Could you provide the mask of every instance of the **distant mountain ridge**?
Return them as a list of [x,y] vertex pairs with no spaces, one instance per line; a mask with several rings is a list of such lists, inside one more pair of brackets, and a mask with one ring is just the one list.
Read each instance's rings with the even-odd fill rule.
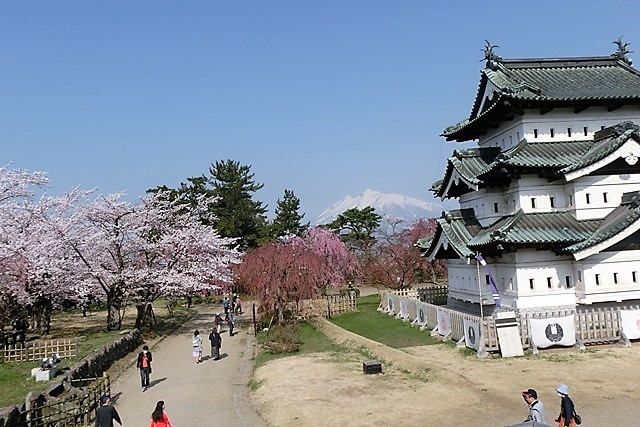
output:
[[376,213],[384,217],[397,218],[412,221],[424,218],[439,216],[444,206],[437,203],[427,201],[396,193],[382,193],[368,188],[362,195],[353,197],[348,195],[320,214],[314,221],[315,225],[327,224],[332,221],[340,214],[349,209],[355,208],[362,209],[368,206],[375,208]]

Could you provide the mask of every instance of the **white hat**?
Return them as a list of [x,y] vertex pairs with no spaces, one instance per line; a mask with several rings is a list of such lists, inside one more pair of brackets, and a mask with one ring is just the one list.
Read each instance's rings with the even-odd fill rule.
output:
[[568,386],[564,384],[560,384],[556,389],[557,392],[564,395],[569,395],[569,390]]

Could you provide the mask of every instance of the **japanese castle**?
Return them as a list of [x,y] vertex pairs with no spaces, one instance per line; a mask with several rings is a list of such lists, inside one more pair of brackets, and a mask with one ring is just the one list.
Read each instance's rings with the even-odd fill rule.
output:
[[[430,260],[445,259],[448,267],[449,306],[476,311],[481,301],[489,314],[496,307],[492,295],[491,280],[495,283],[501,306],[526,312],[573,308],[582,305],[611,305],[617,303],[637,303],[640,298],[640,89],[640,72],[632,67],[627,44],[616,40],[617,51],[609,56],[561,58],[503,59],[494,52],[495,47],[488,42],[485,48],[485,63],[470,117],[442,131],[447,141],[477,141],[477,148],[452,151],[443,178],[430,188],[439,198],[458,198],[459,209],[442,213],[435,236],[418,244]],[[490,269],[485,271],[475,260],[479,253]]]

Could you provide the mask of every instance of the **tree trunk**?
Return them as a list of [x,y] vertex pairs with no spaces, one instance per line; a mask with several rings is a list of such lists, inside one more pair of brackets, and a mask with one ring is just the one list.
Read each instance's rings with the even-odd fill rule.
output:
[[145,326],[146,316],[146,310],[147,304],[145,303],[141,304],[137,303],[139,304],[136,304],[136,313],[135,328],[139,330],[143,330],[141,329]]
[[117,290],[111,290],[107,295],[107,330],[109,331],[120,330],[122,325],[122,320],[120,314],[120,310],[122,306],[122,297]]
[[283,325],[284,323],[284,308],[282,302],[278,301],[276,305],[276,307],[278,315],[278,321],[279,325]]
[[34,305],[35,311],[34,309],[37,326],[36,332],[41,335],[48,335],[50,332],[51,319],[52,307],[52,303],[47,299],[38,299]]

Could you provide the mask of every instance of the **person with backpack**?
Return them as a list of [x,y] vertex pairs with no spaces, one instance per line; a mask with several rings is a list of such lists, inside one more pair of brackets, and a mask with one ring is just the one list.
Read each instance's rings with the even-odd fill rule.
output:
[[558,423],[558,427],[575,427],[582,422],[580,418],[576,413],[574,404],[569,395],[569,390],[568,386],[564,384],[560,384],[556,389],[556,391],[561,400],[560,413],[558,418],[554,420]]
[[150,374],[152,372],[151,365],[152,359],[152,355],[147,345],[144,345],[142,351],[138,354],[136,366],[140,372],[142,392],[147,390],[149,386]]
[[202,352],[202,338],[198,330],[195,330],[195,331],[192,338],[192,352],[193,356],[195,359],[197,364],[201,362]]

